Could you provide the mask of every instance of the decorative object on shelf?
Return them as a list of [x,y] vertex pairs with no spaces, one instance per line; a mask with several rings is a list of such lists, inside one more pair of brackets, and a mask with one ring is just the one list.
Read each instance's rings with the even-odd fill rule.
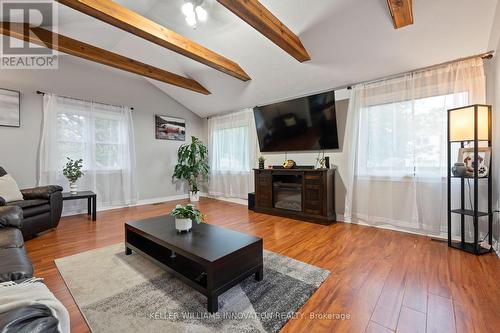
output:
[[164,140],[185,141],[186,127],[186,123],[185,119],[166,116],[159,115],[155,115],[155,135],[156,139]]
[[6,89],[0,89],[0,126],[13,127],[20,127],[20,92]]
[[[474,148],[460,148],[458,155],[458,162],[464,163],[467,171],[467,176],[472,177],[474,176],[474,168],[476,164],[474,157]],[[479,177],[484,177],[488,176],[488,172],[490,163],[491,155],[491,151],[490,147],[478,147],[478,165]]]
[[320,169],[325,169],[326,167],[326,162],[325,157],[321,157],[323,158],[317,158],[317,167],[315,168]]
[[454,176],[459,177],[467,177],[467,168],[464,162],[458,162],[456,164],[455,162],[453,169],[452,167],[452,172]]
[[176,207],[171,211],[170,215],[175,217],[175,227],[178,232],[182,232],[184,231],[189,232],[192,227],[192,222],[198,223],[202,223],[206,221],[206,217],[197,209],[191,204],[184,205],[186,206],[180,205],[176,205]]
[[[448,246],[478,255],[491,252],[493,240],[492,235],[493,214],[492,207],[492,179],[493,173],[488,174],[488,170],[492,168],[490,163],[491,157],[492,129],[491,106],[485,105],[472,105],[448,110],[448,182],[447,186],[448,200]],[[452,200],[452,174],[460,177],[460,189],[461,193],[459,207],[454,207]],[[452,216],[460,216],[460,242],[452,241]],[[480,190],[482,186],[487,186],[487,210],[483,211],[479,210]],[[466,240],[465,224],[472,222],[473,232],[473,239]],[[452,169],[451,165],[453,157],[451,155],[459,143],[459,154],[458,161]],[[479,223],[487,223],[487,232],[481,242],[479,232]],[[466,176],[462,176],[465,167]],[[474,180],[471,185],[470,179]]]
[[191,144],[185,144],[179,147],[177,155],[178,159],[178,162],[174,169],[173,178],[186,181],[188,183],[189,189],[190,201],[195,202],[199,200],[199,191],[198,182],[200,179],[205,181],[208,180],[209,165],[208,162],[208,151],[205,145],[197,138],[193,136]]
[[[316,164],[314,168],[317,169],[326,169],[326,161],[325,152],[324,150],[320,150],[318,153],[318,157],[316,157]],[[322,154],[323,152],[323,155],[321,155]],[[320,154],[321,156],[320,158]]]
[[70,193],[73,194],[77,194],[78,190],[78,187],[76,183],[84,174],[81,170],[83,166],[83,159],[75,160],[77,161],[70,159],[72,158],[67,157],[68,162],[66,164],[64,169],[63,170],[63,174],[68,180],[70,184]]
[[295,161],[288,159],[284,161],[282,165],[283,165],[283,168],[287,169],[291,169],[295,167],[296,165]]
[[258,159],[258,163],[259,169],[264,169],[265,158],[262,156],[261,155]]

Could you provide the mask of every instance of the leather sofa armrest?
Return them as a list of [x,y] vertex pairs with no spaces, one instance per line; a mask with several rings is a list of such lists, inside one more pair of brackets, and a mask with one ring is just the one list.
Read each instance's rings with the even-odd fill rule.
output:
[[59,322],[52,314],[51,310],[46,306],[42,304],[33,304],[12,309],[6,312],[0,314],[0,332],[34,332],[57,333],[59,332],[58,326]]
[[40,199],[44,199],[48,200],[53,193],[58,192],[62,192],[63,188],[61,186],[55,185],[48,185],[50,186],[45,186],[33,188],[25,189],[21,190],[22,195],[25,200]]
[[0,207],[3,206],[5,206],[6,202],[4,198],[0,196]]
[[0,208],[0,228],[14,227],[21,229],[23,220],[23,212],[21,208],[16,206],[4,206]]

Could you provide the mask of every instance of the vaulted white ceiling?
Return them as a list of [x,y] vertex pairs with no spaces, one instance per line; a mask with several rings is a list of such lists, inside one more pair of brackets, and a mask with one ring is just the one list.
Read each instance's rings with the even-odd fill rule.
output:
[[497,0],[419,0],[413,2],[415,24],[398,30],[393,28],[385,0],[260,0],[264,5],[298,35],[313,60],[301,64],[214,0],[205,0],[210,19],[194,29],[186,25],[180,9],[184,0],[118,0],[121,4],[169,28],[238,63],[253,79],[248,82],[243,82],[90,17],[61,5],[59,11],[59,33],[99,46],[137,60],[195,79],[213,94],[206,96],[156,81],[150,80],[157,87],[200,116],[206,116],[272,102],[389,75],[487,51]]

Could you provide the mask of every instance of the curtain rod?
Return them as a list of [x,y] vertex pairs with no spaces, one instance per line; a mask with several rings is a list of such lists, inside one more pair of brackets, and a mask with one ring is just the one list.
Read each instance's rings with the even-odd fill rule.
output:
[[400,73],[391,75],[390,76],[382,77],[370,80],[363,81],[356,83],[350,84],[335,88],[334,90],[344,89],[346,88],[351,90],[352,86],[363,84],[374,83],[389,79],[400,77],[406,75],[406,74],[422,72],[428,70],[437,68],[458,62],[480,57],[484,60],[488,60],[493,58],[495,51],[492,50],[487,52],[474,55],[440,63],[435,65],[428,66]]
[[[88,100],[71,97],[61,95],[57,95],[57,96],[65,98],[72,99],[80,101],[88,102],[90,101]],[[89,102],[93,102],[101,104],[109,105],[119,107],[124,107],[121,105],[116,105],[105,103],[93,101],[91,101]],[[40,94],[44,95],[48,93],[44,92],[38,90],[37,89],[36,94]],[[132,107],[129,108],[132,110],[134,110],[134,108]]]

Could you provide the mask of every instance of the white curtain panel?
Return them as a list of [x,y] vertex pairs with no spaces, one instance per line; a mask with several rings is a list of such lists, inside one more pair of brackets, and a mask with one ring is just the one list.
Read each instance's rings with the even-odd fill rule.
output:
[[[447,109],[485,102],[485,77],[482,58],[458,62],[430,70],[405,75],[401,77],[360,85],[354,87],[348,113],[346,147],[348,153],[347,190],[345,213],[346,221],[406,230],[431,235],[443,235],[447,230]],[[459,189],[458,185],[453,191],[458,199]]]
[[[40,185],[58,184],[64,187],[65,191],[69,191],[69,183],[62,173],[68,157],[74,160],[83,159],[83,169],[84,175],[77,183],[79,191],[90,190],[97,194],[97,201],[99,209],[136,204],[138,195],[136,185],[136,158],[134,142],[134,132],[132,122],[132,112],[129,108],[73,99],[45,93],[43,109],[43,125],[39,159],[39,177],[38,181]],[[80,201],[66,201],[64,205],[64,214],[81,212],[86,208],[86,202]]]
[[210,167],[209,194],[215,196],[246,199],[249,192],[253,192],[254,188],[253,177],[253,168],[256,163],[258,149],[254,117],[252,109],[247,109],[226,115],[211,117],[208,122],[209,148]]

